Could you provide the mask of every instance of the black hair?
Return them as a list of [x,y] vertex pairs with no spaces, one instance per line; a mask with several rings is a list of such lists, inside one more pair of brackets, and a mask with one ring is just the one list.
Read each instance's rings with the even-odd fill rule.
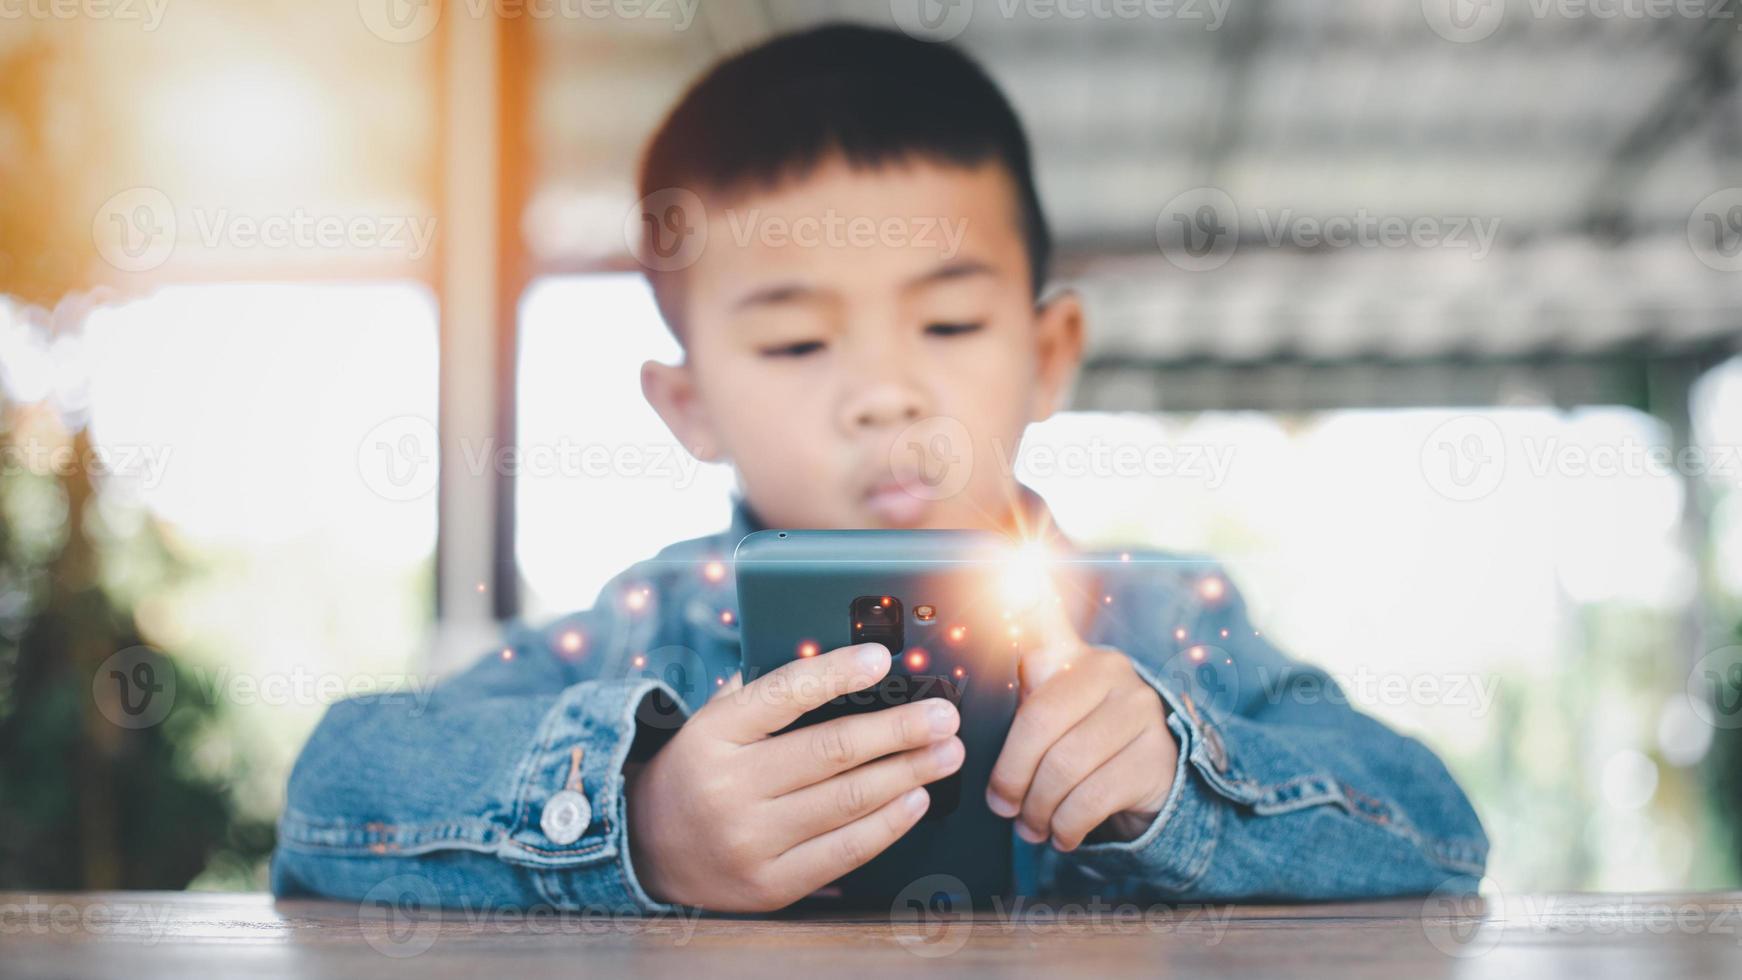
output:
[[[837,153],[855,168],[876,168],[913,159],[973,167],[994,160],[1007,171],[1016,189],[1018,221],[1025,240],[1032,290],[1037,299],[1045,285],[1051,256],[1050,235],[1034,183],[1027,137],[1010,103],[985,71],[962,51],[950,45],[920,40],[895,31],[859,26],[831,25],[778,37],[720,62],[692,85],[649,140],[638,177],[640,199],[668,189],[723,193],[771,189],[791,179],[801,179],[826,158]],[[676,273],[643,262],[666,322],[679,335]],[[656,229],[643,220],[643,257]]]

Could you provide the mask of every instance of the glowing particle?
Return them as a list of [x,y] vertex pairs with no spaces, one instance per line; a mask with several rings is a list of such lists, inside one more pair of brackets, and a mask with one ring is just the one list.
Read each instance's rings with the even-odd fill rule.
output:
[[948,639],[953,643],[959,643],[964,640],[966,632],[965,626],[957,625],[950,628],[948,632]]
[[927,653],[924,649],[916,647],[910,650],[906,657],[906,661],[909,668],[915,670],[924,669],[929,661],[929,657]]
[[1007,688],[1014,689],[1014,682],[1007,682]]
[[644,655],[638,654],[632,658],[632,665],[636,668],[643,668],[646,664],[646,659]]
[[1205,656],[1205,649],[1201,646],[1194,646],[1189,650],[1189,655],[1192,660],[1201,662]]
[[512,648],[504,648],[500,653],[501,660],[508,661],[514,659],[514,652]]
[[880,601],[881,606],[888,607],[892,605],[892,597],[888,596],[883,596]]
[[814,641],[806,640],[799,643],[797,650],[799,656],[805,658],[814,657],[820,652],[819,645]]
[[1186,636],[1186,631],[1184,627],[1178,627],[1174,632],[1174,636],[1176,640],[1181,641],[1185,640]]
[[1223,638],[1227,638],[1229,635],[1229,630],[1225,628],[1220,630],[1220,636]]
[[1123,562],[1128,562],[1131,560],[1131,556],[1129,552],[1122,552],[1119,559]]
[[570,654],[578,653],[582,649],[583,643],[583,636],[577,631],[571,630],[564,633],[559,640],[560,647],[563,652]]
[[734,615],[731,610],[722,610],[719,617],[722,624],[727,625],[731,625],[735,619]]
[[710,582],[717,583],[723,580],[725,575],[725,568],[722,562],[716,561],[711,561],[703,566],[703,574],[705,579]]
[[625,599],[626,606],[632,611],[641,611],[647,607],[649,596],[649,589],[644,588],[629,592]]
[[1021,632],[1020,626],[1016,624],[1011,624],[1008,629],[1009,635],[1013,637],[1019,636]]
[[961,667],[956,667],[953,672],[954,676],[958,678],[961,678],[965,676],[965,670]]
[[475,591],[481,594],[487,591],[486,582],[480,581],[475,584]]
[[1199,593],[1205,600],[1214,601],[1221,599],[1225,593],[1225,583],[1220,578],[1212,576],[1204,579],[1199,583]]
[[1103,600],[1104,604],[1111,604],[1113,601],[1113,597],[1110,595],[1104,595]]
[[724,682],[724,678],[716,678],[716,686],[723,686]]

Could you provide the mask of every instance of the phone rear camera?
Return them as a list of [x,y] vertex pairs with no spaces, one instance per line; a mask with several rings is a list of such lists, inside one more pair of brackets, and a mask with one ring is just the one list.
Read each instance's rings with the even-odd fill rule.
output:
[[899,599],[885,595],[872,596],[861,596],[854,599],[850,609],[853,643],[878,642],[883,644],[894,654],[900,653],[904,645],[903,608]]

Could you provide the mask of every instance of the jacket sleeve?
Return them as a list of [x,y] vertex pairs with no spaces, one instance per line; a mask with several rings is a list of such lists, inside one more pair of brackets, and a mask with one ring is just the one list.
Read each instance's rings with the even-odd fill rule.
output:
[[272,891],[367,901],[408,894],[426,905],[669,912],[646,894],[631,867],[625,829],[623,766],[639,731],[669,732],[683,721],[682,701],[657,679],[622,676],[617,653],[634,647],[649,626],[612,605],[609,586],[597,607],[541,630],[517,629],[473,667],[425,692],[349,699],[331,706],[304,748],[291,775],[271,875]]
[[1155,820],[1134,840],[1091,843],[1064,857],[1064,873],[1080,872],[1094,883],[1118,883],[1129,893],[1179,900],[1331,900],[1427,893],[1439,888],[1473,891],[1485,867],[1488,842],[1474,809],[1434,752],[1354,709],[1327,673],[1284,656],[1252,626],[1242,599],[1219,567],[1199,566],[1206,570],[1186,587],[1201,599],[1178,635],[1129,646],[1163,653],[1133,656],[1137,669],[1165,701],[1180,752],[1170,796]]

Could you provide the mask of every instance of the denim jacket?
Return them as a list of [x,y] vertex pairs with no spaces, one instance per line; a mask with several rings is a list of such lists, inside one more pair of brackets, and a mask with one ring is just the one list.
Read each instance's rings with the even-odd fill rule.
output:
[[[594,606],[539,628],[512,626],[502,647],[422,696],[380,695],[338,702],[329,709],[293,767],[271,872],[272,891],[359,900],[386,881],[407,875],[445,904],[665,913],[673,911],[644,892],[630,860],[624,802],[624,765],[658,690],[692,711],[739,668],[732,551],[758,521],[741,505],[728,532],[669,546],[606,584]],[[1072,557],[1092,568],[1106,600],[1083,639],[1122,650],[1168,706],[1168,724],[1180,748],[1170,795],[1157,816],[1135,840],[1088,843],[1067,854],[1015,838],[1015,894],[1094,895],[1122,900],[1184,901],[1344,899],[1472,889],[1484,871],[1488,842],[1472,806],[1433,751],[1351,708],[1324,671],[1286,658],[1253,626],[1239,595],[1216,563],[1153,552],[1077,552]]]

